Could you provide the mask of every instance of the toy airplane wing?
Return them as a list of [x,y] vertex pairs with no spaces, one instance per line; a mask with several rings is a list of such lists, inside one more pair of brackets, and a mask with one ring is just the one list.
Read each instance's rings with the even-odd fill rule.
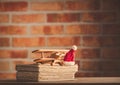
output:
[[35,50],[31,52],[34,53],[38,53],[45,52],[43,53],[52,52],[68,52],[70,50],[64,49],[38,49],[40,50]]

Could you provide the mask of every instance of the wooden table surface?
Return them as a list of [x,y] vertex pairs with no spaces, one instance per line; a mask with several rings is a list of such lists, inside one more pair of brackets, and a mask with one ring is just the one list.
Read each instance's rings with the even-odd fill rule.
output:
[[80,78],[76,78],[75,80],[71,80],[57,81],[46,81],[34,82],[28,81],[30,82],[22,82],[15,80],[0,80],[0,85],[40,85],[51,84],[54,85],[52,84],[57,85],[59,85],[57,84],[62,85],[66,85],[70,84],[75,85],[79,84],[80,85],[104,85],[102,84],[109,85],[114,85],[112,84],[116,85],[120,85],[120,77],[84,77]]

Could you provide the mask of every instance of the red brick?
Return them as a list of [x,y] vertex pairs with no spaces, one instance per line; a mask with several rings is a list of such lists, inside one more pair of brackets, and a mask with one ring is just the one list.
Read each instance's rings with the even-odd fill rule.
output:
[[11,56],[11,54],[9,50],[0,50],[0,58],[10,58]]
[[98,61],[82,61],[82,63],[81,70],[88,71],[99,71],[100,69],[100,62]]
[[112,35],[110,34],[119,35],[120,33],[120,25],[118,24],[104,24],[103,27],[103,34],[105,35],[109,35],[107,34]]
[[27,58],[27,53],[29,53],[25,50],[0,50],[0,58]]
[[11,64],[7,61],[0,61],[0,71],[6,71],[10,70],[10,66],[8,65]]
[[28,3],[26,2],[0,2],[0,11],[5,11],[3,12],[10,11],[26,11],[28,7]]
[[84,25],[83,24],[79,25],[70,25],[66,26],[66,33],[69,34],[100,34],[101,32],[101,30],[100,25],[86,25],[88,24]]
[[15,23],[36,23],[45,22],[45,14],[21,14],[17,15],[13,15],[12,18],[12,22]]
[[50,22],[79,22],[80,20],[80,14],[78,13],[62,13],[60,14],[48,14],[47,17],[47,21]]
[[109,71],[109,72],[113,71],[120,72],[120,68],[119,64],[120,66],[120,61],[115,61],[111,60],[113,61],[102,61],[101,64],[101,71],[107,71],[105,72]]
[[19,60],[17,61],[13,61],[12,63],[13,67],[12,65],[12,70],[15,71],[16,69],[16,65],[21,64],[33,64],[35,62],[31,61],[23,60]]
[[19,35],[26,34],[26,26],[16,26],[10,25],[8,26],[0,26],[0,35],[15,35],[13,34]]
[[31,64],[35,62],[24,60],[25,61],[21,60],[17,60],[19,61],[15,61],[11,62],[14,64],[15,67],[17,64]]
[[16,80],[16,73],[0,73],[0,79],[3,80]]
[[99,0],[88,0],[82,1],[84,0],[81,0],[77,1],[67,1],[66,4],[66,9],[69,10],[99,10],[100,8],[100,4]]
[[98,47],[102,46],[101,45],[101,38],[99,37],[94,36],[90,37],[92,36],[86,36],[88,37],[83,37],[83,46]]
[[9,16],[6,14],[0,14],[0,23],[5,23],[9,22]]
[[118,48],[105,48],[103,49],[102,50],[102,58],[105,59],[120,59],[120,49]]
[[13,38],[12,43],[13,41],[13,46],[16,47],[31,47],[44,46],[45,44],[45,39],[41,37],[37,38],[37,37],[32,38],[34,37],[31,38],[30,36],[29,38],[27,37],[25,38]]
[[75,44],[76,45],[80,45],[80,37],[49,37],[48,40],[49,44],[48,42],[48,46],[71,46]]
[[79,59],[96,59],[100,58],[100,49],[95,49],[91,48],[93,49],[79,49],[78,53],[79,51],[79,57],[78,55]]
[[46,35],[47,33],[47,35],[51,34],[55,35],[53,34],[62,34],[63,32],[63,26],[58,25],[54,26],[55,25],[51,26],[32,26],[31,29],[31,33],[34,34],[42,34]]
[[64,7],[62,2],[31,2],[31,9],[37,11],[56,11],[64,9],[62,8]]
[[103,0],[102,3],[102,9],[105,10],[118,10],[119,12],[120,8],[120,4],[119,6],[120,1],[118,0]]
[[75,73],[75,77],[80,77],[78,78],[83,77],[100,77],[101,75],[101,73],[97,72],[79,72],[79,71]]
[[10,45],[9,42],[9,38],[0,38],[0,47],[6,47]]
[[28,54],[29,53],[25,50],[13,50],[15,51],[11,51],[11,58],[27,58]]
[[81,49],[78,48],[75,52],[75,60],[80,60],[81,54]]
[[101,42],[102,46],[107,47],[116,47],[120,46],[120,36],[105,36],[107,37],[103,36],[101,40],[102,44]]
[[114,12],[89,12],[87,13],[88,12],[81,14],[81,21],[84,22],[103,22],[101,23],[106,22],[117,22],[117,16],[115,15],[118,15]]

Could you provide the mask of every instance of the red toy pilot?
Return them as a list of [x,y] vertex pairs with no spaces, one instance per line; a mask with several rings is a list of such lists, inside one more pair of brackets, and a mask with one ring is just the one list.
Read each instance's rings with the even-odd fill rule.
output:
[[75,51],[77,50],[77,46],[75,44],[74,46],[73,44],[72,49],[69,50],[66,54],[64,58],[64,65],[74,65],[75,64],[74,60],[75,56]]

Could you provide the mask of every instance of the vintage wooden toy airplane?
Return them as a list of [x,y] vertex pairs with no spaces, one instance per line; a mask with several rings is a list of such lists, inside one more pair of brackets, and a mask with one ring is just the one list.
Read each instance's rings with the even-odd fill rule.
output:
[[[56,63],[57,63],[62,66],[63,64],[63,58],[65,55],[69,50],[65,49],[38,49],[40,50],[35,50],[31,52],[34,53],[39,53],[42,55],[40,57],[34,60],[34,62],[43,64],[47,63],[51,63],[49,64],[53,65]],[[46,57],[44,54],[46,53],[50,53],[49,57]]]

